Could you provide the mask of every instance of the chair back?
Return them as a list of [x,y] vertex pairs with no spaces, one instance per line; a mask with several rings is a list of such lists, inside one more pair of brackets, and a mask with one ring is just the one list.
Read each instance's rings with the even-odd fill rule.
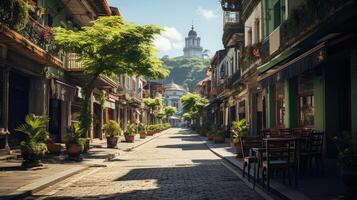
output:
[[268,166],[272,163],[272,161],[283,163],[287,165],[295,164],[297,160],[297,140],[293,138],[292,139],[284,140],[267,140],[266,143],[266,155]]
[[272,128],[268,129],[265,129],[261,131],[261,135],[263,138],[272,137],[279,137],[280,135],[279,130],[277,129]]
[[263,147],[263,143],[262,138],[261,136],[242,136],[240,140],[241,144],[242,151],[243,157],[243,158],[249,156],[250,154],[250,149],[253,148],[261,148]]
[[324,133],[325,132],[312,132],[310,135],[310,142],[309,140],[310,146],[310,153],[317,154],[322,154],[323,150]]
[[281,137],[289,137],[293,136],[294,130],[292,129],[285,128],[283,129],[279,129],[279,133]]

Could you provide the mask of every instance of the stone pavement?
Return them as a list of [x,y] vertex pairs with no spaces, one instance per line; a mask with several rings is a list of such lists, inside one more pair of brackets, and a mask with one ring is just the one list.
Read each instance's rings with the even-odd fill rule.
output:
[[134,143],[130,143],[122,142],[118,144],[118,149],[106,149],[106,140],[94,140],[91,146],[93,146],[88,154],[84,155],[82,162],[73,162],[65,161],[63,156],[49,157],[44,160],[44,167],[40,169],[24,170],[20,167],[22,160],[20,159],[13,159],[7,160],[0,159],[0,199],[7,199],[12,198],[16,199],[20,196],[24,196],[28,195],[32,192],[35,192],[47,186],[55,183],[87,169],[91,167],[104,167],[109,163],[109,160],[113,159],[125,153],[131,149],[141,145],[165,133],[165,131],[153,136],[148,137],[145,139],[139,139],[139,135]]
[[92,168],[56,184],[51,187],[36,193],[27,199],[123,199],[127,200],[132,199],[158,199],[163,200],[174,199],[191,200],[238,199],[242,200],[247,199],[262,199],[259,195],[252,190],[239,178],[230,170],[224,164],[220,158],[208,150],[203,139],[183,129],[169,129],[169,132],[127,153],[122,155],[117,159],[109,164],[106,168]]

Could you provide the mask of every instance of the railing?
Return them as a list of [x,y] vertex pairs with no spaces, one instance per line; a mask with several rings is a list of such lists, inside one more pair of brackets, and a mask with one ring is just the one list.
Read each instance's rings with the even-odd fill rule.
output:
[[83,63],[79,60],[79,56],[77,54],[73,53],[66,53],[66,55],[64,59],[64,64],[65,68],[69,70],[70,71],[83,71]]
[[31,17],[29,17],[29,21],[28,22],[24,28],[18,31],[18,33],[19,33],[27,39],[29,40],[36,45],[40,47],[47,52],[61,59],[62,59],[62,55],[60,54],[59,50],[56,46],[53,41],[53,34],[50,27],[46,26],[44,26]]
[[251,46],[245,47],[243,51],[243,54],[241,58],[241,75],[245,74],[251,67],[254,64],[259,60],[261,59],[261,43],[258,43]]

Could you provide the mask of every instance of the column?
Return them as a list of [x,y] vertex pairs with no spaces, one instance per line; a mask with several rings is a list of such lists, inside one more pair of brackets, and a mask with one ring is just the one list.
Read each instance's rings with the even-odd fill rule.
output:
[[351,54],[351,96],[351,122],[352,126],[351,128],[353,133],[357,133],[357,49],[354,49]]
[[3,118],[2,122],[4,130],[5,138],[5,145],[4,147],[7,152],[10,153],[10,148],[8,142],[8,135],[10,134],[8,131],[8,121],[9,103],[9,79],[10,69],[9,67],[5,67],[3,70],[3,85],[2,104],[2,114]]
[[269,85],[267,89],[266,107],[266,110],[267,128],[274,128],[276,124],[275,112],[275,89],[274,85]]
[[297,107],[298,83],[296,78],[288,80],[287,79],[284,83],[284,101],[285,105],[284,122],[284,126],[287,128],[294,128],[298,126],[298,118]]
[[324,90],[325,90],[324,84],[325,86],[324,75],[320,75],[322,76],[316,76],[315,75],[313,84],[314,86],[314,91],[315,111],[314,119],[315,125],[315,129],[324,131],[325,129],[325,94]]

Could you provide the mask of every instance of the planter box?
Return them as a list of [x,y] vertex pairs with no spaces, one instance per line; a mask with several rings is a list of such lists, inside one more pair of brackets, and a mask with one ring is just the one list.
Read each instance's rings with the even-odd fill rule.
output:
[[225,137],[221,135],[215,135],[213,138],[214,142],[217,143],[224,143],[225,141]]

